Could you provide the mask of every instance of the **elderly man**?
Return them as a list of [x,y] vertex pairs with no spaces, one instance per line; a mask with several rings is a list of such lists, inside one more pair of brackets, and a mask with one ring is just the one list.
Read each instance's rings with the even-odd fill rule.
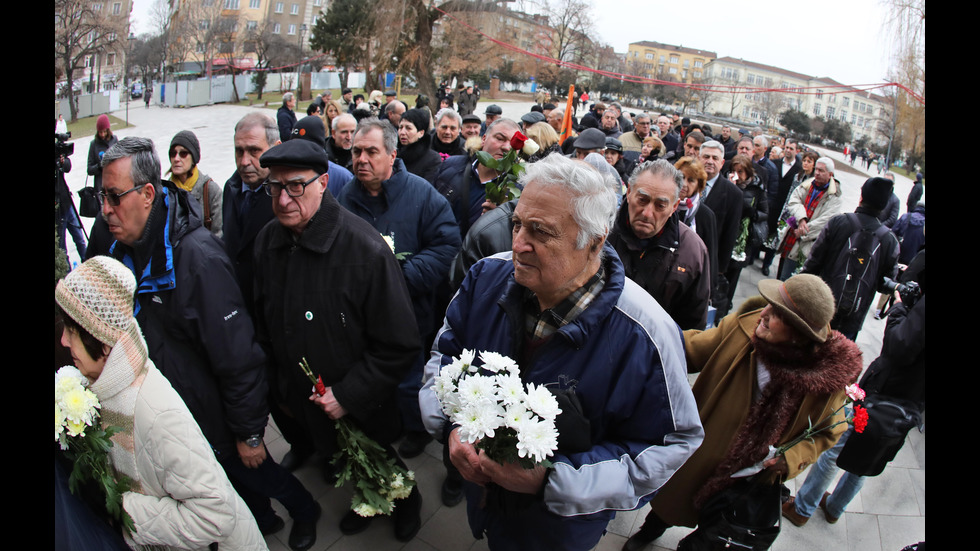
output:
[[256,339],[252,322],[221,241],[203,227],[199,204],[173,183],[160,181],[161,168],[151,140],[128,136],[109,149],[103,157],[103,216],[114,239],[108,253],[131,269],[139,282],[134,312],[146,339],[150,357],[187,405],[233,485],[249,507],[264,535],[283,529],[284,522],[271,507],[270,496],[280,500],[295,521],[288,540],[291,549],[306,550],[316,541],[316,522],[322,510],[298,480],[269,456],[263,442],[269,411],[266,355]]
[[[442,312],[434,312],[436,288],[447,276],[451,264],[459,250],[461,242],[459,230],[448,201],[427,181],[407,171],[402,160],[397,157],[397,137],[394,131],[379,120],[365,119],[359,125],[354,138],[353,150],[356,178],[353,184],[345,188],[337,198],[341,205],[373,226],[381,235],[389,236],[394,245],[394,254],[406,256],[400,263],[408,287],[421,336],[420,349],[428,347]],[[398,452],[407,459],[421,454],[431,439],[422,424],[419,410],[418,397],[425,358],[424,352],[420,352],[415,363],[399,386],[398,399],[406,436]]]
[[400,124],[401,118],[407,109],[405,104],[398,99],[391,101],[384,107],[385,117],[396,131]]
[[356,128],[357,122],[355,116],[345,113],[334,118],[331,124],[331,135],[325,139],[325,150],[329,161],[338,165],[350,171],[354,170],[351,153],[353,135]]
[[659,136],[664,144],[666,152],[665,158],[669,160],[676,156],[676,151],[680,142],[680,135],[672,129],[670,116],[662,115],[657,120],[657,124],[660,133]]
[[[496,206],[486,200],[485,184],[501,175],[498,171],[483,165],[474,157],[466,155],[456,155],[445,160],[440,167],[433,181],[433,185],[449,201],[460,229],[461,237],[464,237],[470,226],[486,211]],[[483,137],[481,150],[497,159],[503,158],[511,150],[510,139],[518,129],[517,123],[509,119],[501,118],[491,123]]]
[[642,149],[642,143],[645,138],[651,135],[652,123],[652,119],[650,115],[646,113],[640,113],[635,120],[635,129],[628,132],[624,132],[619,138],[624,148],[624,157],[634,162],[638,159]]
[[471,113],[466,115],[462,116],[461,120],[462,122],[461,135],[464,140],[466,140],[472,137],[481,137],[480,133],[482,122],[477,114]]
[[580,133],[575,139],[573,145],[574,149],[574,153],[567,156],[579,160],[583,160],[591,153],[598,153],[603,156],[606,145],[606,140],[605,136],[601,130],[597,128],[587,128]]
[[[525,188],[513,214],[513,251],[486,258],[472,267],[450,305],[443,326],[433,346],[420,399],[427,428],[432,435],[446,441],[451,459],[464,477],[470,527],[476,538],[487,536],[490,549],[552,550],[592,549],[617,511],[642,507],[697,448],[704,436],[686,377],[684,354],[677,328],[656,301],[625,276],[619,258],[605,242],[615,214],[616,197],[597,172],[587,165],[554,154],[529,166],[522,178]],[[523,381],[540,385],[581,402],[580,411],[563,410],[555,422],[560,434],[552,468],[523,469],[518,463],[498,464],[459,437],[459,431],[446,418],[432,387],[437,371],[465,349],[497,352],[518,361]],[[589,426],[584,439],[573,427]]]
[[701,145],[699,156],[707,178],[705,188],[702,194],[702,200],[712,211],[716,217],[718,235],[717,240],[718,246],[716,272],[717,287],[712,290],[712,304],[719,309],[727,306],[728,282],[724,275],[727,271],[733,250],[741,228],[743,197],[741,190],[733,183],[721,175],[725,151],[722,143],[712,140]]
[[705,329],[710,295],[710,263],[706,246],[695,232],[673,215],[679,204],[681,187],[685,185],[683,174],[667,161],[660,159],[644,166],[631,176],[626,200],[622,204],[609,241],[623,262],[625,275],[647,290],[682,329]]
[[610,107],[604,111],[600,120],[600,129],[606,137],[617,138],[622,134],[622,132],[619,126],[617,111]]
[[485,134],[487,127],[502,116],[502,110],[497,104],[490,104],[485,110],[484,114],[485,118],[481,126],[480,133],[481,138]]
[[[271,376],[293,415],[298,419],[323,457],[332,457],[338,448],[335,419],[347,419],[384,447],[393,461],[400,462],[391,445],[401,430],[394,399],[395,390],[421,349],[404,276],[390,248],[376,229],[341,207],[328,191],[328,162],[321,145],[307,139],[295,139],[270,149],[259,159],[262,167],[271,171],[263,187],[271,197],[276,221],[267,224],[256,239],[255,297],[258,338],[270,353]],[[396,538],[406,542],[418,531],[420,496],[414,491],[410,497],[398,502],[393,513]],[[367,528],[371,520],[349,510],[339,523],[342,534],[356,534]],[[326,387],[324,395],[312,394],[310,382],[297,364],[304,359]]]
[[292,92],[286,92],[283,96],[283,103],[277,112],[277,119],[279,130],[279,135],[283,141],[287,141],[297,120],[295,112],[296,98]]
[[432,149],[439,153],[444,157],[465,154],[465,140],[461,137],[460,132],[462,121],[460,115],[454,110],[450,108],[444,108],[439,110],[434,118],[435,122],[435,126],[433,132]]
[[722,125],[721,132],[718,136],[715,136],[715,140],[720,142],[725,149],[725,160],[729,160],[736,155],[736,148],[737,142],[732,136],[732,131],[730,125]]
[[693,130],[686,135],[684,141],[684,156],[694,159],[698,158],[701,146],[705,143],[706,139],[703,133],[699,130]]
[[833,160],[828,157],[821,157],[815,162],[813,178],[802,183],[793,191],[786,205],[787,212],[796,222],[796,226],[790,228],[783,245],[783,253],[786,258],[779,279],[786,281],[809,256],[810,251],[819,235],[831,218],[840,214],[842,190],[840,182],[833,177],[835,166]]

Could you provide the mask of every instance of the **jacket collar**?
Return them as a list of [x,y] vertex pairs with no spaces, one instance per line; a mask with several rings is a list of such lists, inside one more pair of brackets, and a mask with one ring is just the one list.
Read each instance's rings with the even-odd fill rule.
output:
[[[607,241],[603,248],[603,266],[605,270],[605,285],[589,306],[573,321],[559,329],[555,334],[563,336],[572,347],[579,348],[586,344],[590,335],[599,329],[618,302],[623,292],[625,281],[625,274],[623,266],[613,247]],[[525,288],[517,283],[511,270],[501,296],[496,303],[507,312],[512,322],[517,324],[517,335],[523,334],[523,303]]]
[[661,231],[649,239],[644,247],[639,239],[633,232],[629,222],[628,201],[622,200],[614,229],[618,234],[620,239],[632,250],[651,250],[658,247],[671,248],[676,249],[679,245],[679,218],[676,212],[669,217]]

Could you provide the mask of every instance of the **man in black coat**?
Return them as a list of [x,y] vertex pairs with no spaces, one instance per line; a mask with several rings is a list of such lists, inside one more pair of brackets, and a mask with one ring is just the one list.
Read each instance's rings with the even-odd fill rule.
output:
[[269,412],[266,355],[256,339],[252,322],[222,243],[202,225],[200,204],[173,183],[160,181],[160,163],[151,140],[129,136],[108,150],[103,159],[105,202],[102,212],[114,240],[109,253],[132,270],[138,281],[135,315],[146,338],[149,355],[186,404],[214,450],[217,459],[251,511],[264,535],[280,530],[285,523],[271,507],[270,496],[280,501],[295,521],[289,537],[290,548],[305,550],[315,544],[320,507],[297,479],[267,454],[263,439]]
[[[780,215],[788,197],[790,188],[797,175],[802,169],[802,162],[797,158],[798,148],[797,139],[787,138],[784,144],[782,157],[774,163],[778,177],[778,183],[776,193],[771,199],[769,205],[768,232],[771,236],[776,232]],[[767,248],[765,252],[762,269],[762,275],[769,276],[771,265],[775,257],[775,251]]]
[[707,175],[707,182],[701,199],[715,213],[718,233],[717,263],[715,267],[717,274],[717,284],[712,293],[712,303],[719,311],[727,310],[727,297],[729,283],[725,277],[740,229],[743,200],[742,191],[733,183],[722,176],[720,172],[724,162],[725,149],[721,143],[711,139],[700,147],[700,159]]

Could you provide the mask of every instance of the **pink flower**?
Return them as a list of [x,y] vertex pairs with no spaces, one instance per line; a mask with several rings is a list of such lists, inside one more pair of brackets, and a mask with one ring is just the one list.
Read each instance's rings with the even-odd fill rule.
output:
[[865,391],[856,384],[852,384],[845,388],[845,392],[848,398],[853,401],[859,401],[864,399],[866,395]]

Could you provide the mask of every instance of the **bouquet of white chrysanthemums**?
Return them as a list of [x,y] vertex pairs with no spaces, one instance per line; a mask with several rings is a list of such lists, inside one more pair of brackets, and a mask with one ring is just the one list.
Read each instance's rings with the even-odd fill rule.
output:
[[444,366],[434,381],[434,391],[439,399],[443,410],[453,423],[459,425],[459,437],[463,442],[474,443],[492,459],[501,464],[517,461],[523,468],[531,468],[546,461],[557,448],[558,433],[554,422],[561,410],[554,395],[544,385],[524,384],[521,379],[518,365],[511,359],[498,353],[485,351],[479,352],[480,366],[473,363],[477,356],[476,351],[464,350],[459,358]]

